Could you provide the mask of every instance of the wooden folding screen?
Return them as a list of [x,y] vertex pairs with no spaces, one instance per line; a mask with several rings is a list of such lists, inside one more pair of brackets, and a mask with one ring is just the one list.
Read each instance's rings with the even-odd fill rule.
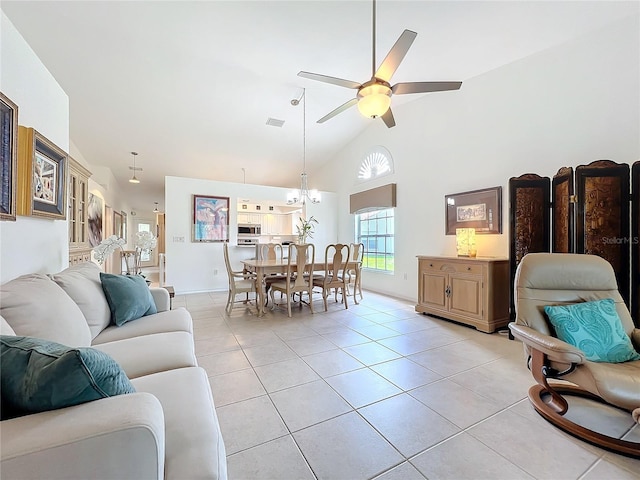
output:
[[553,178],[552,183],[552,203],[553,207],[552,214],[553,235],[551,252],[559,253],[571,253],[575,251],[574,234],[574,215],[573,202],[575,201],[573,171],[572,167],[562,167]]
[[632,167],[632,205],[631,250],[631,287],[632,315],[637,325],[640,325],[640,161],[636,161]]
[[511,318],[515,319],[515,312],[513,288],[516,269],[521,260],[527,253],[536,252],[548,252],[550,235],[550,179],[546,177],[541,177],[535,174],[526,174],[509,180],[509,189],[510,247],[510,292]]
[[607,160],[600,160],[576,168],[577,197],[576,228],[576,253],[584,253],[598,255],[610,262],[614,269],[618,283],[618,288],[627,305],[630,305],[630,287],[629,276],[630,260],[629,171],[629,164],[620,164]]
[[[608,160],[600,160],[577,167],[574,173],[571,167],[562,167],[551,182],[548,177],[541,177],[535,174],[527,174],[509,179],[510,209],[510,252],[511,290],[517,267],[524,255],[531,252],[587,253],[601,256],[611,263],[616,273],[620,293],[630,308],[636,325],[640,325],[640,162],[634,163],[630,185],[629,165],[616,163]],[[511,318],[515,318],[513,291],[511,291]],[[633,188],[633,197],[629,192]]]

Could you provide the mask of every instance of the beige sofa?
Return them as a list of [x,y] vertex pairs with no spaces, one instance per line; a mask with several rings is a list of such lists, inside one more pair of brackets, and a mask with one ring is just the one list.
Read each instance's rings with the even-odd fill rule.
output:
[[226,456],[207,375],[197,364],[194,349],[191,317],[184,308],[169,310],[169,295],[165,289],[151,289],[158,313],[137,319],[118,327],[110,323],[110,311],[100,283],[100,268],[92,263],[73,266],[55,275],[25,275],[0,286],[0,310],[3,334],[44,338],[72,347],[93,347],[107,353],[118,362],[136,389],[136,393],[115,396],[65,408],[0,421],[1,478],[38,479],[186,479],[195,478],[226,479]]

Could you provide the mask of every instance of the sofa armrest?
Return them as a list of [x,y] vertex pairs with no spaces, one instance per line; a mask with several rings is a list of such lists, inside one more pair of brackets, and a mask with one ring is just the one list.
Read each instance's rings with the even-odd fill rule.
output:
[[164,477],[165,444],[163,411],[158,398],[148,393],[135,393],[106,398],[71,407],[5,420],[0,423],[2,431],[0,443],[2,477],[28,479],[45,478],[68,479],[89,478],[100,479],[115,478],[160,479]]
[[170,310],[170,298],[169,293],[165,288],[151,287],[150,290],[154,300],[158,312],[162,312],[165,311]]
[[514,337],[520,340],[529,347],[542,352],[552,361],[561,363],[578,364],[583,364],[586,360],[585,354],[579,349],[569,344],[554,337],[543,334],[536,330],[526,326],[517,324],[512,322],[509,327]]

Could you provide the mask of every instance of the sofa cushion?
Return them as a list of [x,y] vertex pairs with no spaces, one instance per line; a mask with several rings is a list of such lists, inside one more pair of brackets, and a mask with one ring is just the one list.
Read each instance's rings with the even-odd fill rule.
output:
[[143,317],[135,321],[127,323],[120,327],[111,325],[99,334],[93,341],[94,345],[106,343],[133,337],[159,333],[178,331],[183,331],[192,334],[193,330],[191,317],[187,310],[183,308],[177,308],[177,309],[161,312],[154,315]]
[[122,368],[130,379],[172,369],[197,366],[197,362],[195,354],[193,336],[187,332],[166,332],[129,338],[97,345],[93,347],[104,352],[114,359]]
[[557,337],[561,340],[582,350],[585,354],[587,359],[594,362],[618,363],[633,360],[640,360],[640,355],[634,349],[630,339],[623,329],[622,322],[617,313],[614,299],[603,299],[595,301],[585,302],[569,305],[545,306],[544,310],[555,329]]
[[4,318],[4,317],[0,316],[0,335],[11,335],[16,336],[15,332],[7,322]]
[[2,415],[16,416],[62,408],[116,395],[136,392],[134,388],[118,364],[105,353],[91,348],[70,348],[57,343],[32,337],[16,336],[0,336],[0,360],[2,364],[0,375],[2,394]]
[[109,325],[111,318],[111,312],[101,284],[100,275],[101,270],[99,266],[92,262],[84,262],[70,267],[56,274],[50,275],[50,278],[55,282],[71,297],[81,310],[87,322],[93,338]]
[[107,274],[101,272],[100,276],[102,287],[111,311],[111,318],[114,323],[119,326],[123,325],[128,322],[144,316],[157,313],[156,306],[148,286],[143,277],[136,275],[121,275]]
[[39,274],[31,274],[19,277],[0,286],[0,312],[17,335],[42,338],[73,347],[85,347],[90,345],[91,339],[91,333],[84,316],[76,303],[58,285],[45,275]]
[[165,477],[178,479],[191,478],[227,479],[225,449],[207,375],[202,367],[191,367],[178,369],[145,376],[131,380],[137,391],[150,393],[157,397],[163,408],[165,419]]

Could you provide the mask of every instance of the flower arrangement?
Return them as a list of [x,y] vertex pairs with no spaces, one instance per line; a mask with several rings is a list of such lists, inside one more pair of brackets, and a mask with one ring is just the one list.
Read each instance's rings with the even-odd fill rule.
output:
[[147,231],[136,232],[136,238],[134,244],[137,250],[141,252],[151,250],[156,247],[157,243],[157,239],[151,232]]
[[299,223],[296,227],[298,238],[298,242],[302,244],[307,242],[307,238],[313,238],[313,234],[315,233],[315,226],[319,222],[312,216],[307,220],[299,216]]
[[94,258],[99,264],[103,264],[105,260],[109,257],[119,248],[123,251],[123,247],[127,242],[122,238],[120,238],[115,235],[111,235],[111,236],[103,240],[98,246],[94,248]]

